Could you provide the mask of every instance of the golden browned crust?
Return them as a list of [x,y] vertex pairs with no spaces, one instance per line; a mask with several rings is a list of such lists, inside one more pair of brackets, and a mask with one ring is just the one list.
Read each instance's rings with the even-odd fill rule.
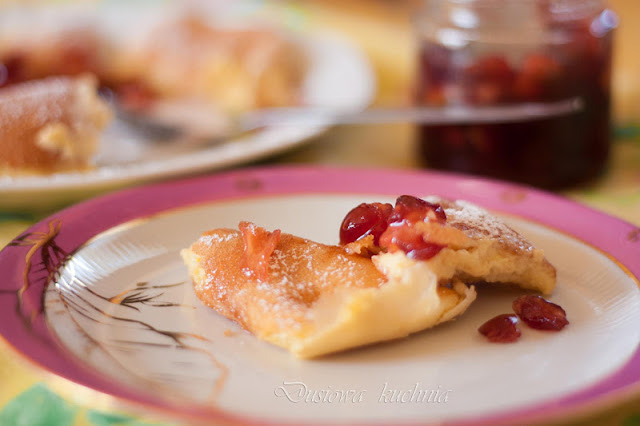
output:
[[[462,231],[468,238],[468,243],[446,249],[432,261],[441,265],[444,270],[447,265],[456,265],[455,276],[466,282],[473,281],[482,281],[512,283],[526,289],[535,290],[549,295],[554,290],[556,281],[556,270],[544,256],[544,251],[537,248],[521,234],[508,226],[499,218],[474,204],[464,201],[454,201],[436,197],[426,197],[428,201],[440,204],[447,215],[447,226]],[[451,253],[457,249],[458,253]]]
[[306,309],[319,299],[321,293],[333,292],[341,288],[355,288],[378,287],[386,280],[368,258],[346,253],[341,247],[320,244],[284,233],[271,257],[268,282],[264,283],[248,275],[242,266],[244,246],[240,231],[221,229],[207,232],[191,247],[192,253],[201,259],[198,265],[204,271],[204,277],[195,283],[195,291],[199,298],[220,313],[236,321],[245,328],[252,331],[260,327],[265,327],[265,323],[273,322],[273,327],[278,327],[278,322],[303,321]]
[[206,304],[221,314],[237,322],[260,338],[286,348],[299,357],[312,357],[366,344],[403,337],[453,318],[463,312],[475,298],[475,291],[458,282],[453,288],[440,287],[436,276],[430,272],[425,262],[415,262],[402,255],[386,257],[383,268],[379,268],[367,257],[347,253],[343,247],[323,245],[284,233],[271,256],[268,280],[261,281],[243,267],[244,245],[239,231],[220,229],[205,233],[190,249],[183,250],[182,255],[190,271],[196,295]]

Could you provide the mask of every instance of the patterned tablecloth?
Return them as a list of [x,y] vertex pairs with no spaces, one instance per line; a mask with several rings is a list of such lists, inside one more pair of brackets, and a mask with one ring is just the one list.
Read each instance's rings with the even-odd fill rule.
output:
[[[76,424],[101,425],[125,425],[168,424],[165,420],[152,417],[151,413],[132,413],[110,398],[52,376],[27,363],[5,345],[0,343],[0,425],[45,425],[50,426]],[[616,107],[617,126],[610,168],[602,178],[590,185],[563,192],[568,197],[628,221],[640,227],[640,94],[640,56],[626,58],[640,39],[638,28],[626,28],[623,22],[640,19],[639,1],[631,0],[617,0],[614,4],[622,14],[622,24],[617,50],[626,56],[617,62],[614,84],[617,96]],[[259,2],[249,2],[292,25],[313,28],[325,27],[330,23],[332,27],[349,35],[368,52],[379,79],[378,103],[402,103],[402,94],[407,92],[409,71],[411,67],[410,33],[406,16],[395,8],[392,12],[388,3],[351,0],[347,2],[309,2],[277,9]],[[310,145],[268,161],[277,164],[321,164],[397,168],[419,168],[413,154],[413,126],[406,124],[379,126],[352,126],[333,129]],[[576,423],[640,425],[640,399],[619,405],[613,409],[585,419],[576,419]],[[26,212],[17,214],[0,212],[0,248],[46,213]],[[393,61],[388,60],[389,51],[395,53]]]

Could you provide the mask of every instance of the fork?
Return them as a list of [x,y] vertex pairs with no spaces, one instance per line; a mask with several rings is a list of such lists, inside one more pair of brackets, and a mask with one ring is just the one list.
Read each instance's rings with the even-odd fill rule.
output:
[[435,126],[448,125],[493,124],[538,120],[568,115],[578,112],[584,108],[582,98],[572,98],[551,103],[525,103],[514,105],[484,106],[455,106],[433,107],[420,106],[399,108],[375,108],[358,111],[349,111],[326,108],[304,106],[300,107],[258,109],[235,115],[225,115],[178,103],[171,104],[165,103],[159,112],[136,113],[117,107],[117,117],[151,140],[158,142],[166,142],[180,140],[192,143],[209,145],[242,138],[263,128],[273,126],[305,126],[322,127],[341,124],[378,124],[400,122],[413,122],[418,124]]

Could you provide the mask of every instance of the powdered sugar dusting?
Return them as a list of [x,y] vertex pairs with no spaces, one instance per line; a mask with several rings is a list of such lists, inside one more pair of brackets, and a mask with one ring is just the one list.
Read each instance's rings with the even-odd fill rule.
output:
[[62,78],[52,78],[46,80],[30,82],[17,86],[6,88],[0,100],[0,110],[3,117],[10,122],[20,119],[24,119],[25,114],[30,114],[30,119],[36,125],[41,125],[50,120],[60,119],[63,114],[63,109],[59,102],[66,101],[65,96],[68,96],[70,86],[68,79]]
[[344,288],[381,285],[385,280],[368,259],[346,253],[339,247],[324,245],[283,233],[282,240],[269,257],[269,279],[265,282],[242,273],[242,255],[244,251],[244,243],[240,232],[232,230],[217,230],[204,234],[192,248],[202,259],[205,275],[201,283],[196,283],[196,292],[205,296],[208,304],[224,315],[235,319],[251,330],[258,321],[262,328],[300,330],[311,323],[313,316],[313,304],[322,295]]
[[500,243],[507,249],[514,251],[519,251],[530,252],[534,250],[533,245],[517,232],[508,226],[499,218],[485,210],[469,202],[462,200],[453,201],[433,196],[425,197],[427,201],[440,204],[443,208],[447,217],[447,224],[460,230],[464,231],[467,236],[474,239],[491,239]]
[[218,234],[206,234],[200,237],[199,242],[209,248],[213,247],[214,243],[221,243],[229,241],[235,237],[233,234],[222,235]]

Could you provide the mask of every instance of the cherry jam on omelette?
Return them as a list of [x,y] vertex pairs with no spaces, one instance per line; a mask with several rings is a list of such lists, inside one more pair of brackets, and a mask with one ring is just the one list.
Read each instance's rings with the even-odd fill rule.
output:
[[205,304],[220,314],[236,322],[259,338],[286,349],[301,358],[311,358],[364,345],[403,337],[453,319],[462,314],[476,298],[475,283],[486,282],[514,284],[524,289],[550,294],[555,287],[556,270],[544,257],[544,252],[486,210],[464,201],[453,201],[437,197],[419,198],[403,194],[393,205],[386,203],[361,203],[347,213],[339,228],[340,245],[326,245],[279,231],[269,231],[249,222],[241,222],[238,229],[215,229],[208,231],[181,253],[194,283],[195,294]]

